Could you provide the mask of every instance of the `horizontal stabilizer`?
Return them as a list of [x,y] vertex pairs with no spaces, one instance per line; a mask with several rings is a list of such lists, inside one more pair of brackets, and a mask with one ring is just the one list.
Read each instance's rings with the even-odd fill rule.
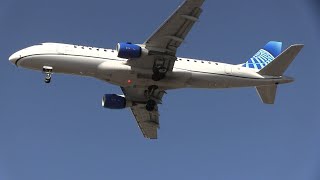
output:
[[260,86],[256,87],[256,89],[263,103],[268,104],[274,104],[276,95],[277,85],[269,85],[267,86]]
[[258,72],[258,73],[262,75],[275,76],[282,76],[288,67],[304,46],[305,45],[296,44],[298,45],[293,45],[291,46],[277,57],[271,62],[266,66]]

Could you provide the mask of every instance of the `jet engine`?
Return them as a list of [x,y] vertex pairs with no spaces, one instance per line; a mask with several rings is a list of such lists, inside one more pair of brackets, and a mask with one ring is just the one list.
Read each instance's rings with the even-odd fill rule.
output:
[[138,45],[130,43],[118,43],[116,49],[118,52],[118,57],[128,59],[134,58],[138,58],[142,56],[142,48]]
[[102,105],[104,108],[113,109],[124,109],[124,108],[132,106],[132,102],[126,100],[126,97],[125,99],[124,95],[109,94],[105,94],[102,99]]

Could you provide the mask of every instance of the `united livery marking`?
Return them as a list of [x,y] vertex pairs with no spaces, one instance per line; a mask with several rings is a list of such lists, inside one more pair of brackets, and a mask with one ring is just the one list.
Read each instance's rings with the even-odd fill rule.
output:
[[243,63],[243,67],[251,68],[255,69],[259,69],[259,70],[263,68],[268,64],[275,59],[269,52],[263,49],[261,49],[251,58],[244,64]]

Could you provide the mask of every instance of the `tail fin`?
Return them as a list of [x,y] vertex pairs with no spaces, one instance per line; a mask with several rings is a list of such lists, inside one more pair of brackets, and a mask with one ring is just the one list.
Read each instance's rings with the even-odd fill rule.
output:
[[304,46],[305,45],[299,44],[295,45],[293,45],[291,46],[277,57],[276,56],[275,60],[270,63],[258,72],[258,73],[262,75],[277,76],[281,76],[292,62]]
[[[304,46],[305,45],[293,45],[289,47],[289,48],[279,55],[272,61],[263,68],[258,73],[262,75],[275,76],[282,76],[285,71]],[[261,86],[256,87],[256,89],[262,101],[266,104],[274,104],[275,99],[276,95],[277,86],[278,85],[274,84],[273,85]]]
[[262,69],[275,59],[281,52],[282,48],[282,42],[270,41],[251,58],[244,64],[242,65],[243,67],[252,68],[258,70]]
[[276,95],[277,85],[273,84],[275,85],[260,86],[256,87],[256,89],[263,103],[268,104],[274,104]]

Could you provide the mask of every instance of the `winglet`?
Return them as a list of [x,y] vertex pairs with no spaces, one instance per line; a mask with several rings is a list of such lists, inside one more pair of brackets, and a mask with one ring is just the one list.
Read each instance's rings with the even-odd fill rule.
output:
[[258,72],[258,73],[262,75],[277,76],[282,76],[283,74],[294,59],[299,53],[304,46],[305,45],[300,44],[296,44],[291,46],[282,53],[266,66]]

